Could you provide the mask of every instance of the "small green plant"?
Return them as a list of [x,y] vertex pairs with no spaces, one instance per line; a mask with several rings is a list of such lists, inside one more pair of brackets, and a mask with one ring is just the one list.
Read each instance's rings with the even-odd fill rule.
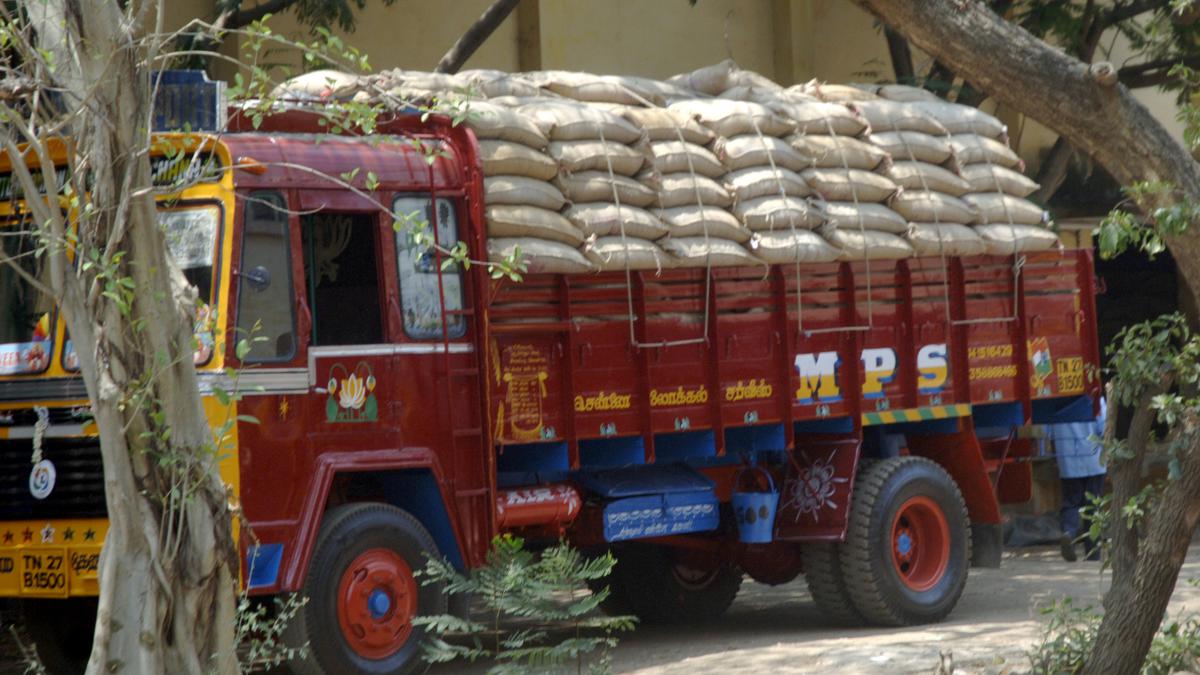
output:
[[[1078,607],[1069,597],[1041,610],[1050,620],[1038,645],[1030,652],[1031,672],[1037,675],[1073,674],[1081,672],[1096,639],[1102,615],[1090,606]],[[1140,672],[1144,675],[1165,675],[1178,672],[1195,672],[1200,666],[1200,616],[1191,615],[1176,619],[1166,618],[1155,635]]]
[[272,604],[253,600],[244,593],[239,598],[236,620],[236,634],[238,645],[238,661],[242,672],[259,672],[275,668],[295,658],[307,658],[308,646],[290,647],[284,640],[284,633],[289,624],[307,603],[307,599],[299,595],[276,597]]
[[463,575],[445,560],[431,559],[421,575],[425,584],[444,583],[447,595],[467,594],[482,601],[490,616],[490,625],[451,615],[418,617],[413,624],[424,627],[430,635],[423,647],[425,660],[431,663],[490,660],[495,662],[488,672],[494,674],[576,670],[576,672],[605,673],[610,671],[609,653],[618,643],[615,633],[632,630],[637,619],[630,616],[605,617],[598,614],[597,608],[608,596],[608,588],[592,593],[587,586],[607,577],[616,563],[611,554],[589,559],[563,542],[538,554],[526,549],[522,539],[506,535],[495,538],[484,565]]
[[1031,670],[1035,675],[1056,675],[1062,673],[1076,673],[1080,672],[1092,648],[1099,628],[1101,616],[1091,606],[1079,607],[1068,597],[1040,610],[1043,615],[1049,616],[1049,621],[1037,646],[1030,652]]

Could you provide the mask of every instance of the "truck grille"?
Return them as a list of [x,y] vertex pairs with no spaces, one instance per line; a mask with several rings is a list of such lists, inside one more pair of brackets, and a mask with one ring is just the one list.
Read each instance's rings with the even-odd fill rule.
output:
[[102,463],[98,439],[92,438],[74,439],[46,439],[43,444],[43,457],[54,463],[57,475],[54,489],[46,499],[34,499],[28,487],[31,468],[32,445],[30,440],[12,440],[0,441],[0,520],[105,517],[106,511]]

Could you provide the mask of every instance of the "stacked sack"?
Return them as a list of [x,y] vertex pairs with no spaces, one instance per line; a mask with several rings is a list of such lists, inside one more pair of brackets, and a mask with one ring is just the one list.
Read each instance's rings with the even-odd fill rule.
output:
[[[841,252],[840,259],[849,260],[907,258],[914,252],[901,236],[907,229],[907,221],[889,206],[903,191],[889,174],[893,161],[888,153],[865,140],[870,132],[869,120],[861,114],[853,102],[844,98],[823,100],[813,96],[807,86],[792,87],[786,92],[793,102],[788,109],[789,115],[797,124],[797,133],[788,140],[805,161],[807,167],[800,173],[816,195],[821,198],[829,221],[822,229],[825,238]],[[857,98],[870,97],[866,92]]]
[[559,213],[568,201],[555,183],[560,169],[548,152],[553,149],[544,131],[531,120],[508,109],[488,102],[476,101],[471,104],[468,122],[479,140],[481,161],[484,174],[485,214],[488,231],[488,253],[492,260],[503,260],[520,252],[528,261],[528,272],[574,273],[593,270],[594,266],[578,250],[585,240],[584,232]]
[[467,121],[480,141],[490,258],[501,261],[520,251],[531,272],[567,273],[603,270],[656,270],[672,266],[713,266],[900,258],[916,255],[1007,255],[1056,247],[1058,238],[1044,226],[1045,212],[1025,199],[1038,186],[1020,173],[1024,165],[1008,147],[1003,124],[973,108],[946,103],[923,89],[898,85],[830,85],[813,82],[786,88],[728,61],[663,81],[558,71],[513,74],[483,70],[447,75],[396,70],[362,76],[326,71],[303,75],[281,85],[276,93],[293,101],[365,100],[385,104],[467,99]]
[[537,125],[550,140],[546,151],[558,168],[555,184],[570,203],[563,215],[587,241],[581,241],[584,254],[598,270],[659,270],[671,263],[655,241],[667,235],[668,229],[648,208],[656,204],[658,192],[636,178],[652,161],[643,131],[628,120],[603,107],[565,99],[527,103],[516,110]]
[[907,221],[905,237],[917,255],[974,255],[982,252],[982,242],[969,226],[976,218],[975,209],[961,198],[970,191],[970,186],[960,174],[957,158],[949,143],[947,128],[937,119],[920,108],[930,102],[879,98],[855,104],[871,124],[870,142],[892,156],[892,164],[887,173],[902,189],[890,206]]
[[714,99],[698,98],[677,101],[669,106],[671,110],[687,115],[711,130],[717,137],[712,147],[725,172],[720,178],[730,196],[732,221],[722,220],[738,227],[719,227],[717,236],[728,236],[731,241],[741,241],[758,260],[769,263],[834,261],[841,254],[811,230],[825,221],[824,213],[805,198],[813,193],[798,172],[805,167],[803,158],[790,147],[786,140],[797,127],[778,106],[786,101],[781,87],[759,74],[738,68],[732,61],[727,61],[667,80],[677,86],[688,86],[698,93],[718,97]]
[[1010,255],[1023,252],[1048,250],[1059,246],[1058,238],[1047,226],[1048,214],[1026,198],[1041,187],[1022,173],[1024,164],[1008,146],[1004,134],[996,134],[995,124],[978,123],[969,128],[956,128],[949,139],[962,167],[962,174],[970,189],[963,199],[976,209],[977,215],[974,231],[982,240],[984,253],[995,255]]

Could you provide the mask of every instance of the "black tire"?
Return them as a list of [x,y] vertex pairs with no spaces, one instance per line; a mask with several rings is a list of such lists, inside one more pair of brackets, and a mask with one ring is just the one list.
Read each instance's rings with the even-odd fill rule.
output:
[[[424,631],[414,626],[399,651],[372,659],[356,652],[339,624],[338,592],[343,576],[358,557],[372,551],[390,552],[402,559],[413,572],[422,569],[426,562],[425,554],[437,558],[440,554],[432,537],[420,522],[407,512],[387,504],[361,503],[335,507],[324,515],[302,592],[309,599],[286,630],[285,640],[290,646],[309,645],[308,659],[296,659],[288,665],[296,675],[344,674],[397,675],[412,673],[423,667],[420,645],[424,638]],[[445,614],[447,610],[447,600],[440,585],[418,585],[415,615]]]
[[851,598],[842,572],[837,543],[810,543],[803,546],[801,550],[806,584],[815,603],[823,616],[830,622],[840,626],[860,626],[867,622],[855,607]]
[[692,569],[677,561],[675,553],[670,547],[646,545],[627,545],[613,550],[618,562],[609,578],[611,591],[609,607],[606,611],[621,611],[635,615],[647,623],[671,624],[712,620],[723,614],[733,602],[741,586],[743,574],[737,567],[724,564],[705,570]]
[[[857,612],[870,623],[891,626],[902,626],[936,622],[948,615],[958,601],[966,582],[970,559],[969,521],[964,501],[955,482],[943,468],[928,459],[910,456],[887,459],[863,468],[853,494],[846,541],[838,546],[838,557],[848,593]],[[893,553],[893,547],[902,545],[893,530],[907,532],[908,516],[913,516],[913,532],[920,533],[920,523],[940,520],[945,532],[937,538],[913,536],[905,546],[916,553],[912,563],[902,563]],[[928,541],[940,541],[943,545],[927,545]],[[927,575],[918,574],[925,570],[935,570]]]
[[21,603],[21,611],[26,634],[36,647],[37,656],[49,675],[78,675],[84,672],[90,655],[94,633],[98,599],[84,597],[64,600],[26,600]]

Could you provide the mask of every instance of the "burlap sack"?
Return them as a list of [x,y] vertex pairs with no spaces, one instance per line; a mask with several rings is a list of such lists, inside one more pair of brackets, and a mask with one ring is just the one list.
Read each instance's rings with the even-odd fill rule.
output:
[[517,175],[544,181],[550,180],[557,174],[558,166],[550,157],[524,144],[497,140],[482,140],[479,144],[484,175]]
[[886,84],[878,87],[875,93],[880,97],[892,101],[905,102],[928,101],[938,102],[942,100],[934,92],[921,88],[907,85],[893,84]]
[[743,202],[762,196],[777,196],[781,194],[798,197],[805,197],[812,194],[812,190],[798,173],[784,168],[773,169],[767,165],[742,169],[728,173],[724,177],[725,185],[736,201]]
[[897,161],[884,173],[898,185],[906,189],[917,190],[933,190],[961,197],[972,190],[972,185],[962,177],[936,165],[925,162],[905,161]]
[[1006,138],[1007,127],[996,118],[976,108],[942,101],[923,101],[910,104],[929,117],[937,121],[949,134],[976,134],[995,139]]
[[911,131],[934,135],[944,136],[947,132],[940,122],[920,108],[918,103],[901,102],[885,100],[859,102],[856,107],[869,122],[873,132],[900,131]]
[[898,192],[898,186],[888,178],[879,174],[859,169],[806,169],[800,173],[807,184],[825,200],[838,201],[885,202]]
[[574,202],[614,201],[614,188],[621,203],[641,207],[649,206],[656,201],[657,195],[654,190],[628,177],[617,175],[610,177],[607,172],[593,171],[585,171],[577,173],[557,176],[554,182],[568,199]]
[[727,208],[733,203],[732,197],[723,185],[710,178],[696,174],[676,173],[662,175],[659,181],[658,198],[657,205],[664,208],[702,204]]
[[796,125],[795,131],[800,134],[858,136],[869,130],[869,123],[855,108],[842,103],[816,102],[779,104],[772,108]]
[[676,86],[714,96],[719,94],[730,86],[730,75],[739,68],[731,58],[727,60],[686,73],[678,74],[667,79],[667,83]]
[[575,246],[582,244],[584,240],[583,233],[565,218],[556,212],[529,206],[492,205],[486,208],[485,215],[488,237],[515,238],[529,237],[556,241]]
[[360,75],[328,69],[323,69],[295,76],[277,85],[272,91],[271,97],[286,100],[328,100],[349,98],[358,92],[363,83]]
[[806,162],[805,168],[853,168],[871,171],[886,165],[890,160],[889,154],[883,149],[865,141],[846,136],[808,135],[793,135],[786,139],[789,143]]
[[904,131],[898,132],[874,131],[866,138],[869,142],[889,154],[894,161],[920,161],[943,166],[955,159],[950,143],[944,138],[933,136],[920,132]]
[[560,210],[566,201],[562,192],[555,185],[548,182],[521,176],[500,175],[484,177],[485,204],[494,205],[534,206],[554,211]]
[[632,237],[609,236],[599,238],[593,242],[589,242],[581,249],[586,258],[596,266],[599,271],[646,270],[659,271],[674,265],[674,260],[653,242]]
[[824,263],[838,260],[841,254],[840,250],[834,247],[818,234],[808,230],[799,229],[795,230],[777,230],[773,232],[761,232],[752,243],[751,253],[765,262],[774,264],[795,263]]
[[467,114],[464,124],[473,130],[478,139],[505,140],[523,144],[536,149],[545,149],[548,140],[535,123],[531,120],[505,107],[490,102],[474,101],[467,105]]
[[642,108],[626,107],[620,110],[624,118],[643,130],[651,141],[678,141],[681,135],[684,141],[704,146],[711,142],[715,137],[715,133],[695,120],[691,115],[666,108]]
[[641,105],[648,102],[658,104],[662,101],[649,101],[645,92],[637,92],[617,77],[570,71],[551,70],[527,73],[525,77],[542,88],[570,99],[585,102],[599,102],[632,105]]
[[681,100],[695,97],[695,91],[664,81],[645,77],[626,75],[614,76],[616,80],[628,88],[644,96],[658,105],[665,105],[675,100]]
[[644,209],[630,205],[622,204],[619,208],[611,202],[590,202],[574,204],[565,209],[562,214],[586,236],[594,235],[598,237],[621,234],[623,225],[625,235],[650,240],[661,238],[668,233],[668,228],[658,217]]
[[653,168],[661,174],[667,174],[693,171],[697,174],[717,179],[725,173],[725,169],[718,157],[707,149],[693,143],[674,141],[659,141],[651,144],[651,151],[653,155]]
[[842,229],[867,229],[883,231],[894,233],[902,233],[906,231],[908,223],[903,216],[883,204],[871,203],[835,202],[826,202],[821,206],[829,222]]
[[821,232],[828,242],[841,251],[840,260],[851,261],[898,259],[913,257],[914,252],[911,246],[901,237],[890,233],[868,230],[864,231],[827,228]]
[[991,255],[1010,255],[1014,253],[1041,251],[1054,249],[1061,245],[1055,233],[1041,226],[995,224],[975,226],[974,230],[983,240],[987,247],[987,253]]
[[778,92],[783,90],[783,87],[769,78],[754,71],[738,68],[729,72],[726,83],[726,89],[737,87],[753,87],[762,89],[768,91]]
[[987,243],[970,227],[958,224],[911,223],[904,237],[912,247],[918,256],[964,256],[981,255],[987,252]]
[[737,203],[732,211],[745,227],[753,231],[775,231],[783,229],[802,228],[810,229],[822,224],[826,219],[824,212],[806,200],[792,197],[765,196]]
[[740,243],[748,241],[753,233],[747,229],[729,212],[717,207],[685,206],[658,210],[657,215],[669,228],[670,238],[683,237],[707,237],[732,240]]
[[807,164],[802,156],[784,140],[776,137],[752,135],[742,135],[718,139],[714,144],[714,152],[729,172],[753,166],[769,166],[773,160],[775,166],[796,171],[804,169]]
[[594,265],[587,260],[576,248],[557,242],[531,238],[497,238],[487,240],[489,261],[500,263],[513,254],[519,246],[522,260],[526,263],[526,273],[560,273],[569,274],[595,271]]
[[550,140],[566,141],[573,140],[604,140],[627,144],[633,143],[643,138],[642,131],[620,116],[596,107],[573,101],[546,101],[522,105],[516,111],[530,118]]
[[949,137],[949,142],[960,162],[964,165],[979,163],[989,163],[1020,171],[1024,171],[1024,162],[1005,143],[989,138],[973,134],[957,134]]
[[847,85],[820,83],[815,80],[807,83],[790,87],[785,91],[790,93],[794,92],[810,95],[827,102],[854,102],[875,100],[879,98],[872,85]]
[[1026,197],[1039,189],[1039,184],[1024,175],[1013,170],[998,165],[980,164],[964,166],[962,171],[964,179],[968,182],[972,192],[1001,192],[1017,197]]
[[446,93],[461,91],[467,84],[460,76],[453,74],[397,69],[384,71],[379,74],[382,80],[381,85],[392,88],[399,86],[402,89]]
[[679,237],[673,236],[661,241],[661,247],[675,258],[675,267],[702,267],[711,266],[716,267],[762,265],[761,261],[750,254],[744,247],[733,241],[724,239],[697,237]]
[[599,171],[607,173],[610,163],[613,172],[623,176],[634,176],[649,160],[646,154],[634,147],[610,141],[587,140],[577,141],[551,141],[546,152],[565,172]]
[[976,209],[962,199],[940,192],[916,190],[904,190],[889,203],[890,207],[911,222],[972,224],[978,216]]
[[1048,221],[1048,214],[1040,207],[1024,199],[1000,193],[975,193],[963,196],[963,200],[976,209],[978,213],[977,222],[981,224],[1001,224],[1010,223],[1032,225],[1038,225]]
[[692,99],[672,103],[668,109],[693,116],[703,125],[720,135],[728,137],[749,134],[759,133],[769,136],[782,136],[795,129],[792,123],[761,104],[750,102],[719,99]]
[[459,77],[468,89],[476,90],[487,98],[494,98],[506,96],[531,97],[540,95],[539,87],[519,77],[503,71],[486,69],[470,69],[458,72]]

